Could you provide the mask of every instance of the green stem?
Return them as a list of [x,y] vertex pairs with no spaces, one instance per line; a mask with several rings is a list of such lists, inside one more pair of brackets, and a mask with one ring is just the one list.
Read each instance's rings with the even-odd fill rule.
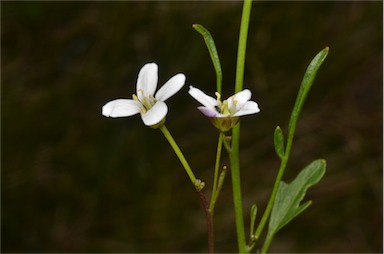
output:
[[[295,129],[298,115],[294,115],[293,117],[291,116],[289,124],[290,126],[288,133],[288,137],[284,155],[282,158],[278,172],[268,204],[257,229],[255,235],[257,240],[261,236],[262,231],[266,224],[274,204],[275,199],[278,189],[280,183],[285,171],[290,154],[292,146]],[[266,240],[265,240],[262,248],[261,253],[266,253],[272,240],[273,236],[267,235]]]
[[[278,188],[279,185],[285,170],[289,156],[290,151],[292,143],[292,139],[291,141],[289,137],[288,139],[288,144],[287,142],[286,152],[280,164],[280,166],[277,177],[276,178],[270,198],[265,211],[259,224],[255,234],[256,239],[258,239],[259,238],[271,212],[277,192]],[[264,244],[265,246],[267,243],[267,239]]]
[[236,226],[238,245],[239,253],[247,253],[245,234],[242,207],[241,184],[240,178],[239,153],[239,147],[240,123],[233,128],[232,137],[232,147],[230,155],[232,184],[235,215]]
[[268,234],[266,237],[266,238],[263,245],[260,253],[267,253],[268,250],[273,238],[273,235],[272,234]]
[[193,184],[199,193],[204,186],[204,182],[203,182],[199,179],[196,178],[192,170],[184,156],[177,144],[168,130],[165,125],[162,125],[162,126],[158,128],[160,129],[178,157],[190,179]]
[[245,60],[247,41],[248,31],[250,16],[252,1],[250,0],[244,0],[243,10],[242,15],[240,31],[239,40],[237,59],[236,75],[235,86],[235,93],[241,91],[243,87],[244,68],[245,64]]
[[[230,155],[233,196],[235,215],[236,226],[238,246],[239,253],[248,253],[249,251],[246,244],[242,206],[241,186],[240,175],[239,150],[240,127],[240,123],[233,127],[232,134],[232,145]],[[243,87],[244,70],[247,39],[252,0],[244,0],[241,22],[238,50],[237,59],[235,87],[235,93],[241,91]]]
[[[258,239],[267,221],[272,210],[279,186],[287,165],[292,145],[295,129],[296,125],[297,117],[293,121],[292,117],[289,122],[293,124],[293,127],[289,129],[288,137],[287,142],[285,153],[281,161],[277,177],[276,177],[272,192],[266,209],[261,220],[256,232],[256,239]],[[271,243],[273,238],[273,234],[269,234],[268,232],[260,253],[266,253]]]
[[219,191],[218,185],[219,177],[219,170],[221,157],[223,140],[223,135],[224,134],[220,133],[217,147],[216,159],[214,171],[214,176],[213,185],[212,194],[209,207],[209,211],[213,216],[214,212],[214,208],[216,201],[218,197]]
[[[284,155],[281,161],[277,176],[275,180],[275,181],[271,195],[265,211],[262,217],[255,234],[256,239],[257,239],[261,236],[262,231],[266,224],[270,214],[273,207],[274,202],[278,189],[279,185],[284,173],[287,164],[291,149],[293,140],[294,132],[294,128],[290,129]],[[268,236],[264,243],[263,249],[270,244],[270,239],[268,242]],[[263,251],[260,253],[264,253]]]

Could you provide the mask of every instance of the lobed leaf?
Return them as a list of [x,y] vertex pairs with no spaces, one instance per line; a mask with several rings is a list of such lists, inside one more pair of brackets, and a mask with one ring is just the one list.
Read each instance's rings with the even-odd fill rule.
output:
[[269,225],[268,234],[273,235],[288,223],[295,217],[306,209],[312,202],[308,201],[303,204],[299,204],[303,199],[308,188],[319,182],[325,173],[326,164],[325,160],[318,159],[314,161],[304,168],[292,182],[288,184],[281,181],[277,193],[273,208],[272,209]]

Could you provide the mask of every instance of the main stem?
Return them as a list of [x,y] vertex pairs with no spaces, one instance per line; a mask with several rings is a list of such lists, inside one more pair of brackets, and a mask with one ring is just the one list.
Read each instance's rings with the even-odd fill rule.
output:
[[[241,183],[240,178],[239,148],[240,130],[240,123],[233,128],[232,133],[232,144],[230,156],[231,164],[231,170],[234,206],[236,226],[238,246],[239,253],[248,253],[245,236],[244,224],[242,208]],[[243,87],[243,82],[247,39],[252,0],[244,0],[241,23],[237,58],[235,90],[235,93],[241,91]]]
[[242,16],[241,23],[239,39],[238,51],[237,56],[236,77],[235,84],[235,93],[241,91],[243,87],[244,68],[245,64],[245,60],[247,41],[249,22],[251,10],[252,1],[250,0],[244,0]]
[[233,128],[232,135],[232,147],[230,155],[231,165],[231,170],[232,186],[234,206],[237,237],[239,253],[247,253],[245,234],[242,207],[241,183],[240,179],[239,152],[239,147],[240,123]]

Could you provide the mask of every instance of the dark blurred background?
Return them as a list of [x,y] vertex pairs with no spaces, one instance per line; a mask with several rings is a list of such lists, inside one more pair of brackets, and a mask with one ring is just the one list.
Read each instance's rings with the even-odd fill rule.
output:
[[[177,95],[169,99],[167,125],[198,176],[207,182],[205,192],[209,197],[218,133],[196,109],[198,104],[188,94],[188,85],[192,84],[213,95],[215,88],[215,74],[203,38],[191,27],[195,22],[203,25],[213,34],[221,60],[224,76],[223,97],[227,97],[233,93],[238,36],[242,6],[240,2],[1,2],[1,8],[1,132],[2,143],[1,192],[1,252],[207,252],[205,218],[196,194],[186,174],[161,132],[145,127],[139,116],[116,119],[104,118],[100,109],[107,101],[117,98],[130,98],[135,89],[137,73],[146,62],[156,61],[159,65],[159,86],[180,71],[187,75],[187,84]],[[307,198],[314,201],[312,206],[279,233],[272,244],[270,252],[383,252],[382,210],[383,114],[382,108],[383,2],[320,2],[253,2],[250,24],[244,86],[252,90],[254,99],[259,103],[262,112],[242,120],[241,156],[244,210],[247,233],[249,207],[257,202],[260,214],[264,211],[278,168],[278,160],[273,147],[273,130],[279,124],[286,133],[288,119],[305,69],[313,57],[326,46],[330,46],[330,53],[319,72],[300,117],[285,180],[290,182],[301,168],[317,158],[327,159],[327,171],[323,181],[309,190]],[[237,248],[230,181],[228,176],[217,204],[215,218],[216,248],[218,252],[236,252]],[[229,163],[224,155],[223,166]]]

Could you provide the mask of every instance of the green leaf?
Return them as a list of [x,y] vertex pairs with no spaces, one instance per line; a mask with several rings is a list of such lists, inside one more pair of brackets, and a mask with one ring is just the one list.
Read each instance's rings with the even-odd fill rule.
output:
[[308,201],[300,205],[300,203],[304,197],[306,192],[308,188],[314,185],[320,181],[323,176],[325,172],[326,164],[325,160],[316,160],[304,168],[292,182],[288,184],[281,181],[279,186],[274,204],[272,210],[269,224],[268,235],[273,235],[288,223],[295,217],[306,209],[311,203],[311,201]]
[[208,30],[203,27],[204,26],[197,24],[193,24],[193,28],[200,33],[203,37],[211,57],[216,73],[217,88],[216,88],[218,93],[221,94],[222,80],[222,73],[220,61],[217,50],[215,44],[215,43],[211,35]]
[[280,127],[278,126],[277,126],[274,133],[274,145],[276,153],[279,157],[281,159],[283,159],[285,151],[284,150],[284,138],[283,133]]
[[302,81],[301,84],[296,100],[291,116],[289,123],[289,132],[293,134],[296,125],[297,119],[301,110],[308,93],[311,87],[316,76],[318,70],[328,54],[330,48],[326,47],[315,56],[307,68]]
[[257,208],[256,204],[254,204],[251,206],[250,217],[250,239],[253,240],[255,233],[255,232],[254,228],[257,214]]

